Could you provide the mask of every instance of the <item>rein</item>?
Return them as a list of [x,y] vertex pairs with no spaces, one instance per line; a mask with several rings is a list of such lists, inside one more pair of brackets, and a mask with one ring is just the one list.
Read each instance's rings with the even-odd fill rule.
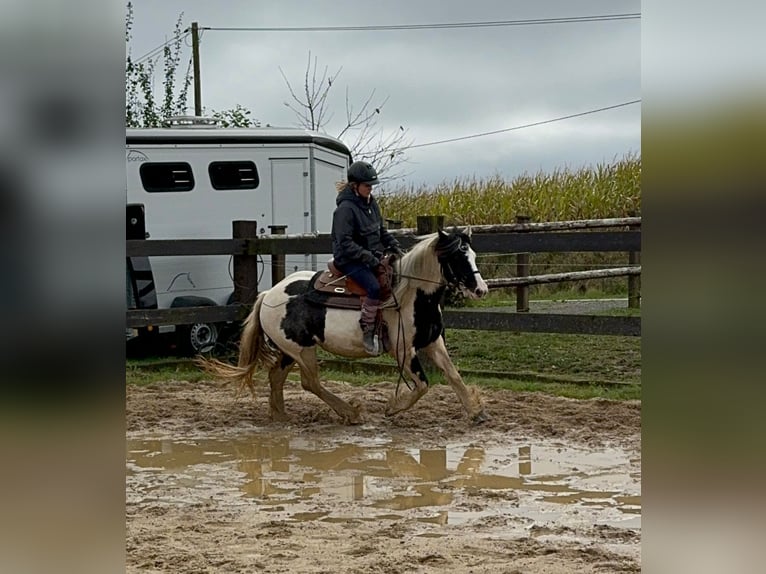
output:
[[[396,276],[399,278],[405,278],[439,285],[456,286],[465,286],[464,281],[458,280],[456,274],[448,261],[444,259],[444,257],[453,253],[458,249],[452,249],[442,255],[437,252],[437,256],[441,265],[445,268],[442,279],[437,281],[411,275],[407,275],[396,272]],[[473,276],[481,273],[478,269],[472,272]]]
[[436,281],[429,279],[414,276],[410,275],[398,274],[396,275],[400,278],[405,278],[430,283],[443,285],[448,284],[443,281]]

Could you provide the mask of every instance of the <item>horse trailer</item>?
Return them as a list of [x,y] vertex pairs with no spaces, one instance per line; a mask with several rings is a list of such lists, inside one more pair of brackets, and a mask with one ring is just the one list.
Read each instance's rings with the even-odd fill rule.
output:
[[[127,208],[127,239],[223,239],[232,237],[232,221],[237,220],[256,220],[259,235],[271,234],[270,226],[285,226],[288,234],[329,233],[336,199],[335,183],[344,179],[351,160],[350,150],[339,140],[313,131],[287,128],[221,128],[199,118],[191,118],[166,128],[126,129]],[[127,257],[126,270],[127,307],[131,309],[223,305],[230,304],[234,288],[231,256]],[[162,325],[129,332],[128,338],[141,334],[176,331],[179,345],[194,353],[212,347],[217,342],[221,325],[199,323],[191,325]],[[317,256],[287,256],[286,270],[317,269]],[[263,256],[257,287],[261,290],[271,286],[270,256]]]

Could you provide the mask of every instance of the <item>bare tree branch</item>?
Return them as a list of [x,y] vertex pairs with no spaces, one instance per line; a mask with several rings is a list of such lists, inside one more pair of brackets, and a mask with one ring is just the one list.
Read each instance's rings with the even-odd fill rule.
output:
[[328,66],[323,70],[319,78],[318,73],[318,62],[316,57],[312,60],[310,51],[304,75],[303,92],[301,96],[298,95],[282,69],[279,68],[281,74],[295,103],[283,102],[297,117],[301,127],[311,130],[320,130],[332,120],[332,113],[328,104],[328,95],[333,83],[343,68],[338,69],[334,74],[328,76]]
[[319,75],[317,58],[309,53],[304,77],[303,94],[299,96],[281,68],[279,69],[293,101],[283,102],[296,116],[300,126],[306,129],[335,133],[337,138],[345,141],[355,159],[363,159],[375,164],[378,173],[388,179],[399,178],[402,174],[394,174],[396,168],[406,162],[405,150],[412,142],[407,130],[401,125],[387,133],[380,125],[379,121],[389,97],[376,101],[376,90],[372,89],[363,102],[356,107],[351,98],[349,88],[345,88],[345,124],[332,129],[331,124],[334,115],[331,110],[330,97],[332,89],[337,83],[342,67],[333,74],[329,74],[326,65]]

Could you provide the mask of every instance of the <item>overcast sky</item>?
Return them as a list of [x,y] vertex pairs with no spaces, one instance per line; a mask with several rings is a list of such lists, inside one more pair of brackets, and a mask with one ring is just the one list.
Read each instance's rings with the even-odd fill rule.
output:
[[[641,20],[430,30],[300,32],[204,31],[200,47],[203,106],[220,110],[240,104],[252,110],[254,119],[276,126],[295,126],[296,117],[284,104],[290,97],[280,67],[295,86],[301,88],[309,52],[332,72],[343,67],[331,96],[336,120],[326,130],[335,136],[345,115],[345,87],[349,87],[351,101],[360,105],[374,88],[377,101],[389,97],[378,122],[386,133],[403,125],[416,145],[514,127],[641,99]],[[277,1],[133,0],[135,15],[132,46],[133,58],[142,56],[171,37],[177,17],[182,13],[185,26],[196,20],[201,27],[274,27],[432,24],[574,17],[641,12],[638,0],[602,0],[527,2],[504,0],[387,0]],[[432,184],[461,177],[501,175],[510,179],[520,174],[607,162],[631,152],[640,153],[640,103],[568,120],[455,142],[408,150],[405,183]],[[190,57],[191,48],[185,48],[183,68]]]

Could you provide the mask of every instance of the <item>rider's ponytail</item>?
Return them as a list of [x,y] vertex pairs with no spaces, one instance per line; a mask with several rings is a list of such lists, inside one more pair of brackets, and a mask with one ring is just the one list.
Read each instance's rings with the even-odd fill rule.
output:
[[343,191],[348,185],[348,181],[344,180],[336,182],[335,187],[336,185],[336,191],[339,193]]

